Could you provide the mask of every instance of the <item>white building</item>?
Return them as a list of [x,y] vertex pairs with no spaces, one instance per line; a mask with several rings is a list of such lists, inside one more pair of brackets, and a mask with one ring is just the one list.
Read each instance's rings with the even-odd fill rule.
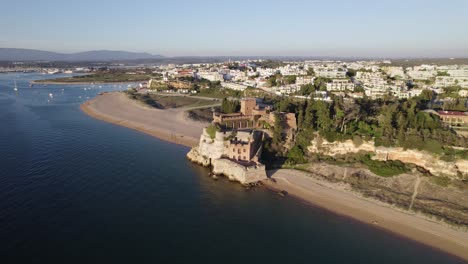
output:
[[404,78],[406,76],[402,67],[383,67],[382,70],[387,73],[390,77],[397,77]]
[[464,97],[468,97],[468,90],[460,90],[458,94],[460,95],[458,96]]
[[202,71],[201,71],[197,73],[197,76],[200,78],[206,79],[213,82],[218,81],[224,81],[224,75],[218,72]]
[[231,82],[221,82],[221,86],[224,88],[240,91],[244,91],[248,86],[239,83]]
[[314,79],[314,77],[310,76],[297,76],[296,80],[296,84],[299,85],[304,85],[313,83]]
[[441,76],[437,76],[436,79],[435,86],[438,87],[461,86],[460,87],[464,88],[468,88],[468,77],[457,77]]
[[407,75],[411,78],[415,80],[427,80],[436,76],[437,75],[437,71],[433,70],[409,70],[411,71],[407,71]]
[[333,79],[332,82],[326,84],[327,90],[328,91],[354,91],[355,87],[355,84],[354,84],[347,79]]
[[447,73],[452,77],[468,77],[468,69],[456,69],[452,70],[448,70]]
[[346,78],[346,71],[330,70],[316,70],[315,72],[317,76],[322,77],[336,79],[342,78]]

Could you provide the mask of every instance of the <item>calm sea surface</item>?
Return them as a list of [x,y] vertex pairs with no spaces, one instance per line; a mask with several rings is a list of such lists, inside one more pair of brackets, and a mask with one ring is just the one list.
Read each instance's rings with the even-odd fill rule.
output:
[[[29,87],[29,80],[52,77],[35,73],[27,74],[0,74],[0,249],[1,263],[166,263],[170,262],[195,263],[406,263],[464,263],[462,261],[430,248],[336,215],[287,197],[283,198],[262,188],[247,191],[239,185],[223,179],[214,181],[207,176],[207,170],[189,163],[185,158],[188,148],[164,142],[133,130],[95,120],[82,113],[78,107],[81,103],[101,92],[126,89],[126,85],[53,85]],[[15,79],[18,86],[18,93],[13,90]]]

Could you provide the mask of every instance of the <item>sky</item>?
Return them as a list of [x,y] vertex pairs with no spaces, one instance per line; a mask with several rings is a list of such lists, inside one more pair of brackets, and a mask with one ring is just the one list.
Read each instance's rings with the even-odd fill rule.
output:
[[351,1],[339,0],[305,1],[295,0],[267,1],[245,0],[229,1],[199,0],[195,1],[175,0],[160,1],[156,0],[111,1],[103,0],[58,1],[50,0],[0,0],[0,48],[26,48],[60,52],[75,52],[100,49],[145,52],[167,56],[331,56],[356,57],[468,57],[468,0],[392,0],[355,0]]

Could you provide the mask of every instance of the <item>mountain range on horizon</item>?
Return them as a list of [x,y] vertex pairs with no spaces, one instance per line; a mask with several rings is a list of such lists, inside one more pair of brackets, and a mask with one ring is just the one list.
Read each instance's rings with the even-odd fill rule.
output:
[[31,62],[45,61],[54,62],[76,62],[80,63],[95,62],[118,62],[149,63],[160,62],[173,63],[189,63],[212,62],[217,62],[226,61],[232,59],[256,59],[279,60],[296,60],[300,59],[321,60],[341,60],[345,61],[360,60],[384,59],[397,60],[423,61],[429,63],[443,62],[447,64],[463,64],[467,63],[468,57],[449,58],[447,57],[388,57],[383,56],[379,57],[375,57],[351,56],[347,57],[339,56],[290,56],[286,55],[266,56],[227,56],[165,56],[157,54],[156,55],[145,52],[133,52],[113,50],[96,50],[72,53],[63,53],[33,49],[11,48],[0,48],[0,62],[12,62],[16,61]]
[[160,55],[154,55],[149,53],[141,52],[116,51],[112,50],[97,50],[72,53],[63,53],[39,50],[31,49],[7,48],[0,48],[0,61],[122,61],[127,60],[150,59],[156,59],[165,57]]

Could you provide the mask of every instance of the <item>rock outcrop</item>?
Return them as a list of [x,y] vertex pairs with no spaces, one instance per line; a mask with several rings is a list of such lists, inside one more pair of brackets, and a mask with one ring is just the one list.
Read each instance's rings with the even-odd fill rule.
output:
[[363,152],[373,154],[372,159],[384,161],[393,160],[398,160],[404,163],[409,163],[423,168],[432,174],[438,176],[446,176],[451,178],[468,177],[468,160],[458,160],[454,162],[450,162],[444,161],[434,155],[427,152],[411,149],[405,149],[397,147],[393,148],[388,148],[375,145],[373,141],[364,141],[359,145],[350,140],[330,142],[320,136],[316,136],[307,150],[313,153],[318,153],[323,155],[334,156],[361,153]]
[[468,176],[468,170],[462,170],[468,167],[468,160],[459,160],[455,162],[448,162],[444,161],[433,155],[426,152],[412,149],[394,148],[377,147],[375,150],[375,155],[372,159],[384,161],[391,160],[398,160],[405,163],[409,163],[414,164],[427,170],[433,175],[442,176],[447,176],[452,178],[456,178],[460,175],[464,176]]

